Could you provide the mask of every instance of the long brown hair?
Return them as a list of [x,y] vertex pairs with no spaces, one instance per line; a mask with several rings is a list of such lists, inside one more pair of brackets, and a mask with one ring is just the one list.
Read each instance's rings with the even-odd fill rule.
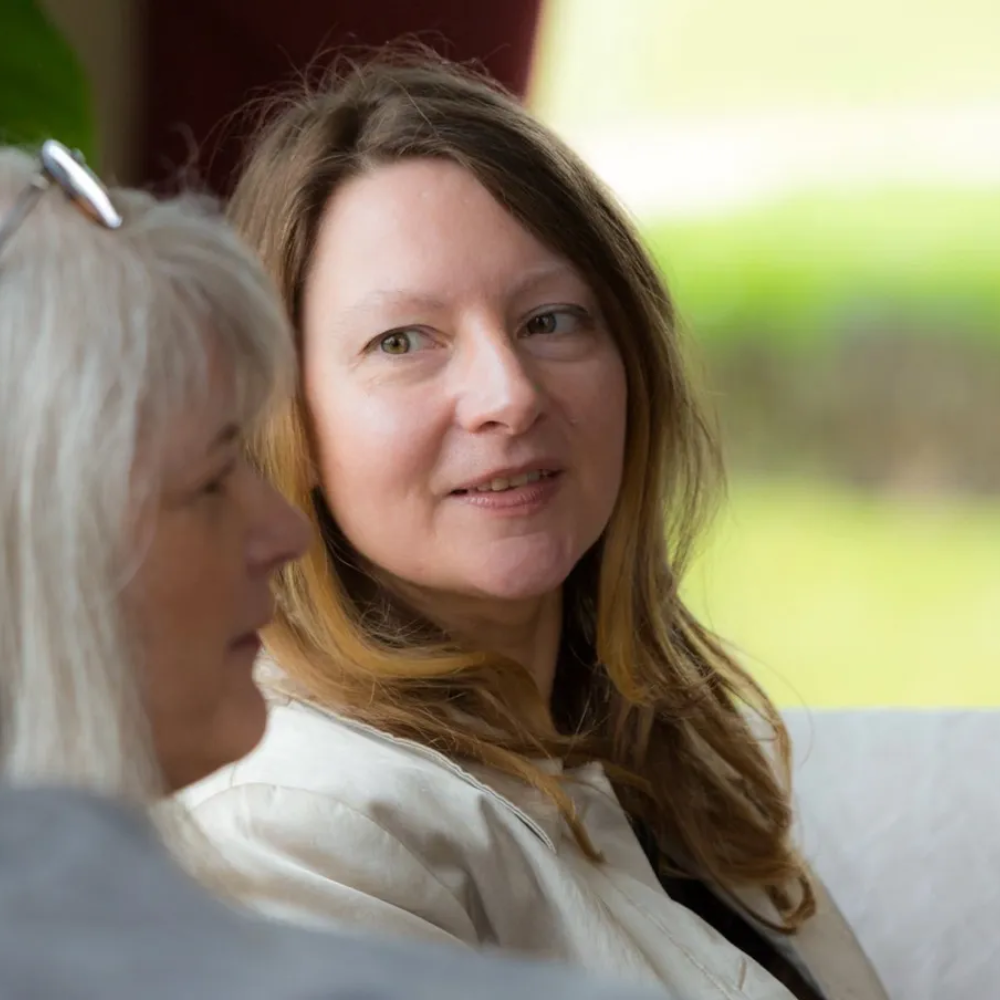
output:
[[[257,138],[231,201],[231,216],[277,280],[300,338],[303,290],[322,213],[340,185],[353,176],[407,158],[444,158],[469,170],[521,225],[575,266],[595,290],[624,360],[628,385],[626,460],[619,498],[604,536],[567,580],[564,642],[552,714],[524,669],[482,651],[470,650],[402,611],[391,596],[373,589],[316,490],[310,421],[301,396],[271,420],[255,444],[256,459],[280,490],[315,519],[318,540],[305,559],[284,571],[277,586],[278,616],[265,638],[280,666],[311,698],[380,728],[458,757],[483,762],[540,788],[558,804],[584,850],[598,859],[562,785],[531,762],[541,755],[603,762],[632,820],[644,823],[668,855],[727,890],[762,888],[778,909],[781,930],[797,929],[815,910],[808,873],[790,841],[789,742],[779,715],[759,686],[682,604],[678,587],[719,473],[718,451],[691,389],[669,294],[627,217],[579,158],[499,87],[477,73],[428,56],[396,53],[351,65],[316,92],[295,95],[280,104]],[[752,729],[753,717],[769,725],[775,753],[768,754]]]

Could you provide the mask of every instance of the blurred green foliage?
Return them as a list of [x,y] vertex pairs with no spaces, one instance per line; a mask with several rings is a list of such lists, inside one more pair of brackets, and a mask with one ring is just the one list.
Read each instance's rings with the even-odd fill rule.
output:
[[718,218],[645,224],[643,228],[648,241],[667,276],[686,324],[709,349],[749,339],[787,349],[822,351],[833,339],[860,328],[881,328],[916,335],[986,339],[1000,348],[1000,188],[993,190],[922,191],[899,189],[796,197]]
[[3,0],[0,4],[0,143],[32,146],[49,137],[57,138],[72,148],[80,149],[93,165],[95,152],[95,133],[88,82],[75,53],[35,0]]

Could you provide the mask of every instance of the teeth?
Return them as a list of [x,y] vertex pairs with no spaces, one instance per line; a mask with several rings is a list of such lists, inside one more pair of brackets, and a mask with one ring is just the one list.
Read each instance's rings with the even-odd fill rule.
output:
[[520,487],[536,482],[548,476],[549,472],[539,471],[531,471],[509,478],[496,478],[487,484],[475,488],[475,492],[498,492]]

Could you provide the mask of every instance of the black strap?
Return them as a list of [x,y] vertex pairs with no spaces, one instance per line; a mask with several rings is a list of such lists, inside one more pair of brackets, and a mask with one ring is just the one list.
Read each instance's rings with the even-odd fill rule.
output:
[[665,863],[675,868],[658,848],[655,839],[643,824],[633,823],[637,837],[664,890],[671,899],[690,910],[725,937],[730,943],[754,961],[788,989],[799,1000],[825,1000],[814,985],[807,980],[793,963],[738,911],[730,907],[703,882],[695,878],[663,874],[662,869]]

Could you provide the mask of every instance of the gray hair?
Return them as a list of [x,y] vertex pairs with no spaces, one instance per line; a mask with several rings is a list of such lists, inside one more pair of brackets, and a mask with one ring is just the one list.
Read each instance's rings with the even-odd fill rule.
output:
[[[0,514],[3,536],[0,564],[0,781],[66,783],[147,803],[161,790],[132,642],[120,599],[123,586],[138,557],[133,530],[137,499],[156,490],[157,451],[178,414],[206,390],[209,352],[219,350],[233,362],[243,420],[252,424],[277,392],[290,390],[294,369],[292,335],[268,277],[206,199],[188,197],[161,202],[136,191],[112,191],[112,200],[126,221],[119,231],[106,231],[82,216],[57,190],[47,192],[0,254]],[[0,149],[0,216],[6,211],[37,169],[33,158],[13,149]]]

